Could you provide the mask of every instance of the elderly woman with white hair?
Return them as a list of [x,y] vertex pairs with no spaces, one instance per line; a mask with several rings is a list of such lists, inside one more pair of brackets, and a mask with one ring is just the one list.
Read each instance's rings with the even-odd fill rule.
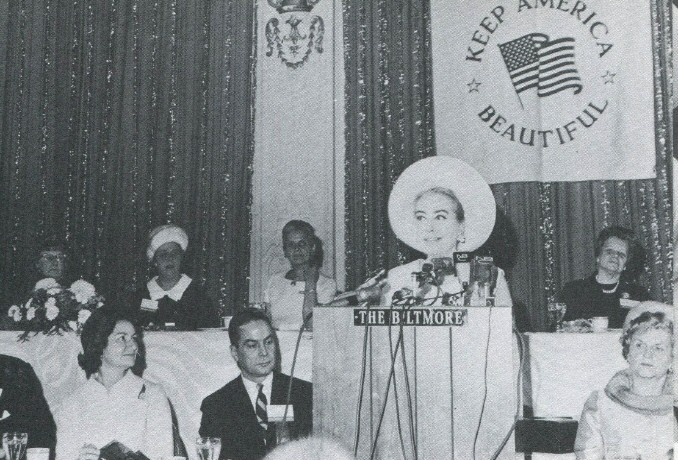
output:
[[655,302],[645,302],[629,312],[621,337],[622,353],[629,366],[612,377],[604,389],[592,393],[586,402],[580,418],[575,444],[576,459],[638,458],[647,459],[672,459],[672,450],[678,428],[674,415],[673,373],[672,369],[674,340],[673,329],[673,307]]
[[150,233],[146,254],[149,261],[158,273],[135,293],[132,306],[141,325],[162,328],[172,323],[177,330],[194,330],[198,328],[218,326],[219,318],[203,288],[190,277],[182,272],[182,264],[189,240],[186,231],[173,223],[155,227]]

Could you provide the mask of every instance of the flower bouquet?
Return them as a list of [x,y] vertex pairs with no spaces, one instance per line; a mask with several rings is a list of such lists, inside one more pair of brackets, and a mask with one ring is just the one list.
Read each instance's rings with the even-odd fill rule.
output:
[[20,328],[24,329],[18,340],[27,341],[32,331],[34,336],[41,332],[46,335],[60,334],[64,331],[76,330],[78,332],[94,310],[103,306],[104,298],[97,294],[93,285],[83,280],[77,280],[68,289],[62,288],[53,278],[46,278],[36,283],[32,296],[25,304],[13,305],[8,309],[8,314]]

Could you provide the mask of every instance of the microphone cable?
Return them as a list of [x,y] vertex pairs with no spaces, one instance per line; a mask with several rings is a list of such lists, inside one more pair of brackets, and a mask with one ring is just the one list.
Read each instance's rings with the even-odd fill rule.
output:
[[308,322],[313,316],[313,312],[310,312],[304,319],[300,328],[297,338],[290,372],[288,385],[285,402],[285,406],[283,418],[282,423],[286,423],[289,405],[290,403],[292,387],[294,372],[299,348],[302,335],[305,329]]
[[483,378],[483,396],[480,414],[476,431],[475,432],[473,444],[473,459],[475,460],[477,443],[487,400],[488,388],[487,378],[488,368],[489,350],[491,334],[492,307],[490,305],[488,315],[488,330],[485,351],[484,363]]
[[[369,334],[369,325],[366,323],[365,327],[363,340],[362,355],[361,374],[360,378],[359,395],[356,411],[356,430],[354,440],[354,451],[353,456],[357,457],[360,435],[361,417],[362,405],[364,393],[365,382],[367,362],[367,346]],[[369,302],[365,301],[362,306],[368,306]]]
[[518,420],[520,416],[522,396],[522,381],[525,362],[525,356],[526,347],[523,335],[514,324],[512,327],[513,332],[518,339],[519,351],[519,365],[516,386],[516,410],[513,423],[512,425],[493,455],[490,460],[496,460],[501,452],[509,441],[511,435],[514,431]]

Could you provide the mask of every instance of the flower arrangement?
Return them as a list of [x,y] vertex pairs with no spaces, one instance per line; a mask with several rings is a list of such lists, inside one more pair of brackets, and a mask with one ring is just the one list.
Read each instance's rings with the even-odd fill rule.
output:
[[76,330],[78,332],[94,310],[103,306],[104,298],[97,294],[93,285],[83,280],[77,280],[67,289],[63,288],[52,278],[46,278],[36,283],[32,296],[25,304],[13,305],[8,309],[8,314],[24,332],[19,337],[19,341],[27,341],[31,332],[35,335],[41,332],[46,335],[60,334],[64,331]]

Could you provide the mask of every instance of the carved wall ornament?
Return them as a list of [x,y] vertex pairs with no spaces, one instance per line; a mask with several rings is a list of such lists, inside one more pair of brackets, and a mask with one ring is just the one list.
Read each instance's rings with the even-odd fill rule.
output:
[[[317,15],[309,15],[310,11],[319,0],[268,0],[269,5],[275,8],[280,14],[288,17],[272,18],[267,22],[265,30],[268,50],[265,55],[269,57],[276,51],[279,58],[286,66],[292,69],[300,68],[308,59],[314,48],[318,54],[323,52],[324,23],[322,18]],[[307,34],[303,34],[299,27],[305,22],[309,25]],[[289,26],[287,34],[281,31],[281,20]]]

